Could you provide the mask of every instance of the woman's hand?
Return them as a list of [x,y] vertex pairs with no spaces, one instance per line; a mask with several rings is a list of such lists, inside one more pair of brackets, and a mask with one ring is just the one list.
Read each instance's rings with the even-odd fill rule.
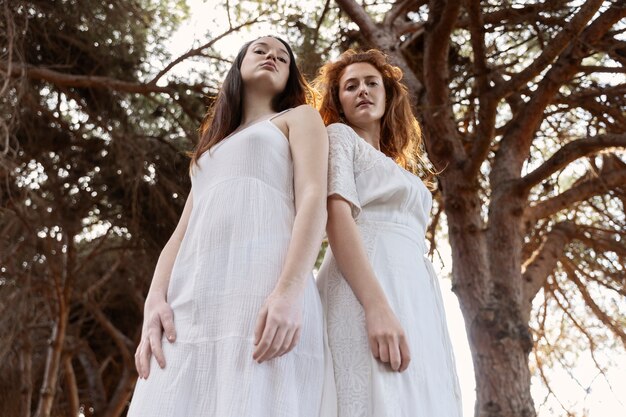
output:
[[393,312],[387,305],[370,308],[365,310],[366,326],[371,350],[375,358],[390,365],[393,370],[401,372],[407,369],[410,361],[410,353],[405,333],[399,321]]
[[256,347],[253,354],[253,359],[260,363],[283,355],[292,350],[299,341],[302,324],[302,296],[296,296],[278,293],[273,293],[269,295],[259,313],[255,327],[254,338]]
[[147,298],[144,309],[144,320],[142,330],[141,340],[137,348],[135,355],[135,364],[140,377],[145,379],[148,378],[150,371],[150,360],[153,353],[160,367],[164,368],[166,364],[162,349],[162,336],[164,331],[167,338],[170,343],[174,342],[176,338],[176,334],[173,319],[173,312],[171,308],[164,298],[157,298],[155,299]]

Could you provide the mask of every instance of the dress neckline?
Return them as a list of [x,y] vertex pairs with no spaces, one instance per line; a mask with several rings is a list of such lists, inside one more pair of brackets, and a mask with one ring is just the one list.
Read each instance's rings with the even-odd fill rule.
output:
[[401,166],[392,158],[380,150],[376,148],[359,135],[352,127],[347,124],[344,124],[351,130],[358,140],[362,141],[366,146],[380,156],[389,161],[393,163],[398,169],[414,178],[418,179],[422,184],[424,184],[423,180],[419,176],[412,172]]
[[[290,108],[270,115],[269,116],[259,120],[255,121],[254,122],[239,130],[236,130],[231,133],[223,139],[221,140],[225,140],[235,136],[244,131],[258,124],[266,122],[271,122],[271,120],[285,113],[290,110],[292,109]],[[282,136],[285,136],[283,132]]]

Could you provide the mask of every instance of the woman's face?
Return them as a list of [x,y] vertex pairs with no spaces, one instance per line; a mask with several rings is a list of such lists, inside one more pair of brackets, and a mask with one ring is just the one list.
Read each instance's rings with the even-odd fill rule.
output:
[[267,89],[270,94],[275,95],[283,91],[286,85],[289,75],[290,56],[286,48],[283,43],[276,39],[271,37],[264,37],[256,40],[250,44],[242,62],[240,70],[244,85],[252,86],[256,89]]
[[359,125],[368,124],[381,120],[385,112],[386,106],[386,94],[381,73],[372,65],[368,63],[355,63],[347,66],[344,70],[339,80],[339,99],[346,121],[352,125]]

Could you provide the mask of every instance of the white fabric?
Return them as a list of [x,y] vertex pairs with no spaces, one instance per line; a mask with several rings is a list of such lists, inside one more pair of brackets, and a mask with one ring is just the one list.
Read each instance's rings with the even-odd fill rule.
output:
[[201,156],[199,164],[192,172],[193,208],[187,230],[173,268],[167,298],[174,312],[177,340],[172,344],[162,339],[167,367],[162,370],[153,358],[149,378],[137,382],[128,417],[318,417],[326,371],[333,383],[330,357],[325,365],[323,315],[320,299],[313,276],[308,277],[303,300],[303,326],[300,340],[292,352],[259,365],[252,359],[254,326],[262,304],[274,287],[281,272],[290,240],[295,213],[292,160],[288,140],[270,120],[263,120],[229,137]]
[[329,180],[329,195],[339,195],[350,203],[370,262],[392,308],[406,331],[412,361],[406,371],[399,373],[375,360],[369,348],[363,309],[339,270],[331,249],[327,252],[317,279],[327,319],[329,345],[332,353],[337,391],[339,417],[461,417],[461,400],[453,354],[447,328],[439,285],[431,264],[425,255],[425,231],[432,201],[431,195],[420,179],[399,166],[392,160],[360,138],[350,127],[342,124],[328,126],[330,145]]

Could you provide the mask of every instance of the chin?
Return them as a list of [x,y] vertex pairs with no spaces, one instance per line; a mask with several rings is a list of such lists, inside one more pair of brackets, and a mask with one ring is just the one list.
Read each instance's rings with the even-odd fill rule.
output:
[[370,124],[374,122],[379,122],[382,118],[382,116],[378,117],[377,116],[368,114],[369,115],[360,115],[357,117],[349,118],[348,121],[352,124]]

